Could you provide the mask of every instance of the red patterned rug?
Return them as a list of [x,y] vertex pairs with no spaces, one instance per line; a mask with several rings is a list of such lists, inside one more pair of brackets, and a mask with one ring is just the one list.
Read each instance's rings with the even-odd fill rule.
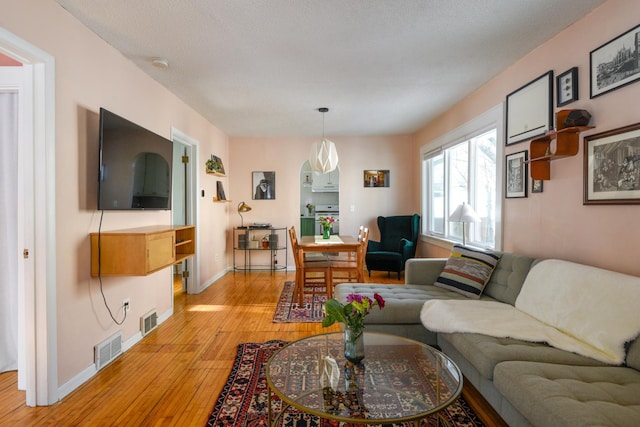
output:
[[324,315],[322,306],[326,300],[326,295],[316,294],[305,294],[303,298],[303,303],[301,306],[296,300],[294,303],[294,294],[295,282],[289,281],[285,283],[277,305],[273,320],[274,323],[301,322],[311,322],[309,323],[322,322]]
[[[216,402],[206,426],[217,427],[243,427],[266,426],[268,413],[267,386],[265,373],[266,363],[272,354],[288,343],[284,341],[276,340],[263,343],[245,343],[239,345],[235,361],[228,379],[221,393]],[[444,410],[442,414],[451,426],[458,427],[480,427],[484,426],[461,396],[457,401]],[[320,427],[327,423],[315,416],[302,413],[289,408],[281,418],[278,427]],[[277,414],[282,406],[282,402],[274,397],[272,403],[272,408]],[[421,427],[429,427],[437,424],[437,420],[429,418],[422,421]],[[407,427],[413,423],[406,423]],[[383,425],[391,427],[396,425]]]

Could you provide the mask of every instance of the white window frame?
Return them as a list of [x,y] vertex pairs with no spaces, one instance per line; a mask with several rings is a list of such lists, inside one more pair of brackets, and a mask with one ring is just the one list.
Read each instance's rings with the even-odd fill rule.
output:
[[502,216],[503,188],[502,184],[504,164],[504,107],[501,103],[459,127],[436,139],[420,147],[421,187],[421,207],[423,219],[421,229],[421,241],[444,248],[449,249],[454,241],[447,239],[443,236],[428,233],[428,202],[427,173],[425,160],[438,154],[447,149],[481,134],[493,128],[496,128],[496,175],[495,238],[495,247],[491,249],[502,250]]

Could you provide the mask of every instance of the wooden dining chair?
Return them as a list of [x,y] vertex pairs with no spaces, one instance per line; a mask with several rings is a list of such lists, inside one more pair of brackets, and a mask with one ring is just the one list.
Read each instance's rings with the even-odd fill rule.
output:
[[[341,261],[346,260],[355,260],[356,256],[356,252],[328,252],[330,253],[325,253],[326,257],[331,261],[335,261],[337,260]],[[365,227],[362,224],[359,228],[357,236],[357,240],[360,242],[363,237]]]
[[364,282],[364,259],[369,238],[369,229],[366,227],[361,227],[361,231],[358,236],[358,240],[360,243],[354,254],[348,254],[344,257],[330,258],[332,279],[332,289],[334,284],[348,282]]
[[296,282],[294,300],[297,296],[299,306],[302,305],[305,294],[324,294],[331,299],[333,294],[331,264],[326,260],[305,260],[299,248],[296,232],[293,226],[288,230],[296,268]]

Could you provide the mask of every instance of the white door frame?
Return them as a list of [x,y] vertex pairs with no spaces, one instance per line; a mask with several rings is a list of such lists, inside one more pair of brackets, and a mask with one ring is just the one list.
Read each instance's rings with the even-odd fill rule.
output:
[[[195,225],[196,229],[196,252],[195,256],[187,260],[190,274],[186,290],[188,294],[196,294],[202,291],[200,284],[199,257],[200,252],[199,247],[199,239],[197,235],[199,231],[199,199],[196,194],[199,187],[199,178],[197,165],[199,164],[198,155],[198,141],[192,138],[183,132],[173,127],[171,129],[171,140],[176,141],[186,146],[189,159],[185,195],[188,208],[185,217],[187,224]],[[171,286],[171,291],[173,295],[173,289]]]
[[24,72],[21,101],[20,145],[19,150],[25,161],[20,165],[22,173],[18,181],[25,191],[32,186],[33,192],[23,191],[18,208],[22,216],[24,230],[19,230],[19,238],[29,252],[29,257],[25,262],[23,275],[24,285],[24,324],[26,363],[24,380],[26,384],[26,405],[31,406],[44,406],[58,402],[57,354],[55,220],[55,64],[54,57],[0,27],[0,52],[22,63]]

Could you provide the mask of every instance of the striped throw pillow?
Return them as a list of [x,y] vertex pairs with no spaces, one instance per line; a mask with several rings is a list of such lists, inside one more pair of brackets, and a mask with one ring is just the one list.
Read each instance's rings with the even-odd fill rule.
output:
[[461,245],[454,245],[450,256],[442,272],[434,284],[436,286],[454,291],[473,299],[479,299],[496,266],[500,259],[500,255],[497,254],[469,248]]

